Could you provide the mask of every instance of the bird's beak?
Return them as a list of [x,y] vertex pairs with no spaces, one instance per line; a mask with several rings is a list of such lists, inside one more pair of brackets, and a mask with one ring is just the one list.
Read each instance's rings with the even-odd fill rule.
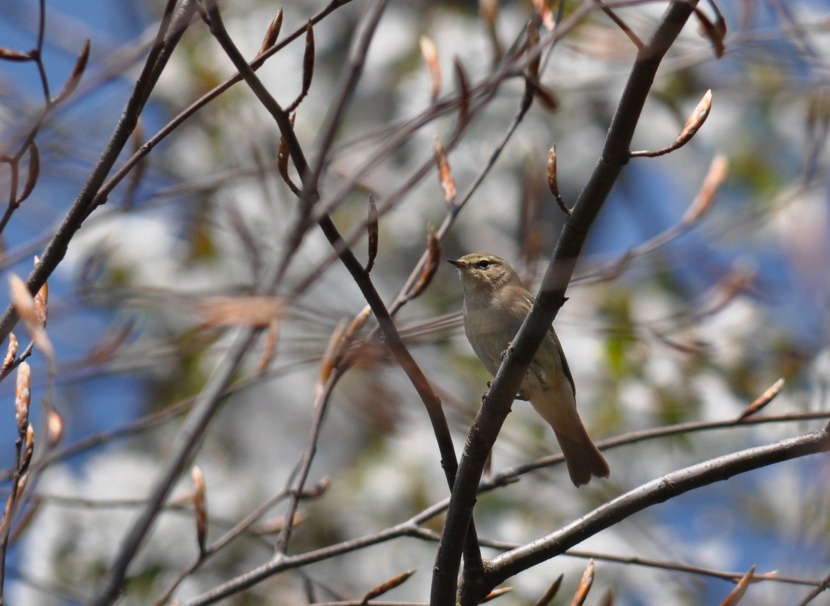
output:
[[459,269],[465,269],[468,265],[466,262],[459,260],[448,260],[446,261]]

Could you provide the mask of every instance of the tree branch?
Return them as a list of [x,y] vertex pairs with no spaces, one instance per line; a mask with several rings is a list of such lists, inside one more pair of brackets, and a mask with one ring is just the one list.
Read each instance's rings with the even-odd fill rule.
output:
[[491,560],[486,572],[487,586],[492,588],[515,574],[558,555],[582,541],[648,507],[668,500],[684,493],[746,472],[807,455],[830,451],[830,423],[822,429],[771,444],[745,450],[706,461],[663,476],[618,497],[562,528],[529,544],[500,555]]
[[[324,214],[317,219],[318,225],[350,274],[372,310],[385,337],[387,346],[409,379],[425,406],[435,434],[441,456],[441,463],[448,485],[452,488],[458,464],[448,424],[439,398],[401,338],[393,319],[368,274],[364,271],[363,266],[345,242],[330,215]],[[208,14],[211,30],[252,91],[275,119],[303,184],[300,202],[300,219],[286,246],[289,255],[298,247],[304,232],[301,228],[320,198],[318,183],[324,161],[324,154],[319,155],[314,166],[309,165],[294,132],[288,115],[270,94],[245,60],[225,30],[215,0],[208,0]],[[368,45],[385,4],[385,0],[377,0],[367,19],[367,32],[359,39],[359,50],[351,58],[350,71],[338,96],[333,105],[333,113],[337,116],[342,114],[363,67],[363,56],[368,50]],[[479,570],[483,566],[474,531],[471,527],[469,540],[461,539],[469,566]],[[337,120],[327,120],[322,139],[324,145],[330,143]],[[280,278],[285,264],[280,264]],[[467,526],[472,526],[468,519]]]
[[[670,4],[653,37],[638,54],[610,127],[601,156],[588,182],[582,191],[564,227],[535,304],[516,337],[473,424],[459,467],[444,532],[435,561],[431,598],[433,606],[454,606],[461,553],[460,548],[475,505],[477,487],[487,458],[535,352],[565,299],[564,294],[590,227],[596,218],[624,165],[628,162],[631,139],[660,63],[693,11],[696,2],[675,1]],[[477,591],[471,591],[470,595],[485,595]]]
[[[105,201],[97,199],[100,188],[137,125],[139,118],[164,66],[188,25],[193,13],[193,2],[184,2],[178,13],[173,17],[173,10],[176,4],[175,0],[168,0],[156,38],[125,109],[108,143],[99,160],[65,218],[46,248],[41,260],[28,277],[27,284],[31,293],[37,292],[65,256],[69,243],[93,209]],[[0,342],[4,341],[19,319],[13,305],[10,305],[0,318]]]

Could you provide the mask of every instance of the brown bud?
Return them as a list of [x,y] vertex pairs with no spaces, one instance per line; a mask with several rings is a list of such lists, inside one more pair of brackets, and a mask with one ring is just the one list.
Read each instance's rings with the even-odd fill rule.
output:
[[198,466],[194,466],[191,473],[194,486],[193,504],[196,516],[196,523],[197,539],[200,553],[204,553],[206,548],[207,516],[206,495],[206,487],[204,477],[201,470]]
[[26,427],[23,450],[21,456],[19,467],[19,471],[23,474],[27,470],[31,461],[34,449],[35,441],[35,436],[33,427],[30,422]]
[[548,30],[552,31],[555,26],[552,13],[546,0],[533,0],[533,4],[534,10],[539,17],[540,20]]
[[42,324],[35,305],[35,301],[23,280],[15,274],[10,274],[9,279],[12,301],[18,314],[31,336],[33,341],[46,357],[50,358],[54,355],[54,351]]
[[563,579],[563,575],[561,574],[557,578],[549,587],[543,595],[533,606],[546,606],[551,603],[557,594],[561,586]]
[[710,112],[712,103],[712,90],[708,89],[687,120],[682,131],[678,136],[673,147],[677,149],[689,141],[705,122]]
[[47,418],[47,430],[48,444],[51,447],[59,443],[62,439],[65,425],[62,416],[53,408],[48,411]]
[[[22,494],[26,487],[28,482],[29,476],[29,472],[25,472],[20,475],[15,492],[14,497],[17,498]],[[27,465],[31,462],[29,461]]]
[[696,197],[685,213],[682,219],[682,223],[686,225],[690,225],[696,222],[711,206],[714,200],[715,195],[725,180],[728,174],[728,161],[725,156],[719,155],[714,158],[712,162],[702,185]]
[[315,58],[315,45],[312,21],[308,21],[306,28],[306,40],[303,63],[302,86],[300,94],[294,102],[285,109],[286,112],[290,113],[295,111],[302,101],[307,96],[313,77]]
[[85,70],[89,56],[90,48],[90,40],[87,39],[77,59],[72,72],[60,92],[56,95],[52,101],[54,105],[66,99],[77,87]]
[[558,198],[560,195],[557,178],[557,158],[555,145],[549,151],[546,167],[549,188],[554,197]]
[[343,333],[338,349],[337,355],[340,356],[344,353],[353,341],[358,331],[364,326],[372,311],[370,306],[366,305],[355,317]]
[[560,208],[566,215],[570,216],[571,212],[564,200],[560,192],[558,184],[556,147],[554,145],[549,152],[546,168],[549,188],[557,203]]
[[433,226],[429,224],[427,237],[428,249],[428,256],[423,270],[416,283],[408,295],[406,299],[413,299],[421,295],[431,281],[439,266],[440,262],[440,244]]
[[331,335],[321,361],[321,364],[317,387],[318,391],[326,384],[330,377],[332,372],[336,367],[341,349],[340,344],[345,332],[346,326],[344,322],[340,322]]
[[[37,294],[33,297],[34,303],[35,313],[39,322],[42,327],[46,326],[48,318],[48,300],[49,292],[48,281],[44,281],[44,282]],[[35,255],[34,262],[36,268],[40,263],[40,259]]]
[[33,140],[27,148],[28,156],[28,170],[27,179],[22,190],[15,203],[19,204],[26,200],[33,190],[39,177],[40,161],[38,148]]
[[442,75],[437,47],[429,37],[425,36],[421,36],[420,41],[420,49],[428,71],[430,82],[430,98],[434,103],[440,95],[442,79]]
[[505,587],[499,588],[493,590],[489,593],[483,598],[482,603],[486,603],[491,601],[513,591],[513,587]]
[[30,61],[34,56],[35,51],[30,51],[23,53],[6,48],[2,47],[4,48],[0,48],[0,60],[15,61],[15,62]]
[[786,381],[782,378],[780,378],[762,394],[742,411],[738,418],[739,421],[747,418],[757,413],[769,404],[780,393]]
[[323,476],[313,488],[304,490],[301,495],[305,498],[312,498],[317,497],[325,493],[325,491],[330,487],[331,481],[328,476]]
[[454,205],[456,196],[456,187],[452,175],[447,154],[445,149],[439,137],[436,135],[434,143],[434,153],[435,161],[438,167],[439,181],[441,185],[447,205],[451,207]]
[[26,362],[22,362],[17,369],[17,375],[15,397],[15,404],[16,418],[19,434],[24,435],[29,424],[29,412],[31,392],[31,370],[30,365]]
[[269,26],[264,37],[261,47],[257,53],[257,57],[263,54],[273,47],[277,40],[279,35],[283,19],[283,9],[280,8]]
[[368,258],[365,269],[366,274],[370,273],[373,267],[378,248],[379,235],[378,228],[378,209],[374,197],[369,193],[369,202],[367,223],[368,241]]
[[740,602],[753,578],[755,568],[754,564],[741,579],[725,599],[722,601],[720,606],[735,606]]
[[572,601],[570,606],[582,606],[592,586],[594,578],[594,563],[593,559],[590,559],[581,579],[578,588]]
[[459,109],[458,126],[459,130],[463,129],[469,121],[470,93],[467,77],[464,68],[460,61],[457,58],[454,63],[455,73],[457,83],[459,91]]
[[375,587],[367,592],[362,599],[361,604],[368,604],[369,601],[376,598],[401,585],[413,575],[417,570],[412,569],[396,575]]
[[19,348],[19,343],[14,333],[9,333],[9,342],[4,360],[3,361],[2,368],[0,368],[0,373],[5,373],[15,361]]
[[681,132],[670,146],[656,151],[650,151],[646,150],[629,152],[630,157],[658,157],[672,152],[687,144],[702,126],[706,120],[711,109],[712,99],[712,94],[711,90],[707,90],[688,119]]
[[303,67],[302,96],[305,96],[310,88],[313,77],[315,59],[316,55],[314,33],[312,21],[308,21],[306,28],[306,37],[304,53]]

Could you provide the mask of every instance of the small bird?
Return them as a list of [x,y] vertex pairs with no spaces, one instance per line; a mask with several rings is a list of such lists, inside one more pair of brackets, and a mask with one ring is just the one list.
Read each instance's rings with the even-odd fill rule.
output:
[[[458,268],[464,295],[463,311],[465,332],[476,354],[490,373],[495,376],[501,363],[503,355],[518,332],[534,301],[534,297],[524,288],[518,275],[511,265],[500,257],[486,253],[472,253],[448,262]],[[589,437],[576,409],[574,381],[558,338],[551,327],[535,355],[520,389],[519,397],[530,401],[534,408],[553,429],[564,455],[571,480],[577,487],[589,483],[591,476],[608,477],[610,472],[609,466]]]

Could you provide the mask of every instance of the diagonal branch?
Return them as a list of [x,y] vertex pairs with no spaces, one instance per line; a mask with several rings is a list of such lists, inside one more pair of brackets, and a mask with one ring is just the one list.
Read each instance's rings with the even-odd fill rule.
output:
[[[434,566],[431,603],[436,606],[454,606],[461,555],[460,548],[475,505],[477,487],[487,458],[535,352],[565,299],[564,294],[589,230],[602,207],[615,181],[629,159],[629,150],[634,131],[660,63],[693,11],[696,2],[674,1],[669,6],[653,37],[638,54],[609,129],[604,148],[588,182],[582,191],[564,227],[535,304],[516,337],[473,424],[460,464],[444,531]],[[470,595],[486,595],[469,587]]]

